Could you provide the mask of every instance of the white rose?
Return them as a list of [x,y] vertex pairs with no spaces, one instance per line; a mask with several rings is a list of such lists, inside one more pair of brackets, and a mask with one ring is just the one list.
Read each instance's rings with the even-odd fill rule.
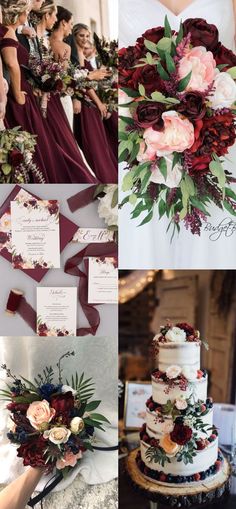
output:
[[72,388],[73,387],[67,385],[63,385],[61,389],[61,392],[64,394],[68,392],[72,392],[72,393],[74,397],[77,393],[77,391]]
[[188,366],[184,366],[182,369],[182,374],[189,382],[197,380],[197,375],[198,373],[196,369],[192,367]]
[[[132,100],[132,97],[129,97],[123,90],[119,89],[118,98],[119,106],[123,106],[121,107],[119,107],[119,116],[123,116],[125,117],[132,118],[132,116],[128,106],[128,102],[129,104]],[[127,103],[127,107],[123,107],[126,105]]]
[[182,410],[186,409],[188,405],[187,406],[187,401],[183,397],[179,396],[181,397],[176,398],[175,403],[175,405],[178,410]]
[[173,169],[172,168],[173,160],[173,156],[165,156],[165,158],[167,165],[167,176],[166,181],[157,164],[154,168],[152,166],[152,173],[150,179],[150,181],[155,183],[158,184],[164,184],[168,187],[170,188],[174,188],[179,187],[181,179],[182,179],[182,169],[181,165],[177,164],[175,165]]
[[112,207],[112,202],[115,190],[117,189],[117,185],[111,185],[106,187],[104,190],[106,194],[103,198],[99,198],[98,212],[99,217],[103,219],[108,226],[117,226],[118,224],[118,204],[114,207]]
[[78,417],[74,417],[71,421],[70,425],[70,429],[73,434],[76,434],[81,432],[84,428],[84,422],[82,418]]
[[172,365],[168,367],[166,371],[166,376],[170,379],[174,379],[178,377],[180,375],[181,371],[181,367],[177,365]]
[[171,342],[181,342],[181,343],[186,341],[186,332],[178,327],[171,327],[173,328],[169,329],[165,336],[165,338]]
[[208,98],[211,104],[211,107],[215,110],[222,108],[230,108],[236,100],[236,85],[233,79],[228,72],[219,72],[216,76],[213,84],[215,89],[213,95],[209,95]]
[[70,430],[63,427],[54,427],[49,430],[45,431],[43,435],[44,438],[57,445],[67,442],[71,434],[71,432]]

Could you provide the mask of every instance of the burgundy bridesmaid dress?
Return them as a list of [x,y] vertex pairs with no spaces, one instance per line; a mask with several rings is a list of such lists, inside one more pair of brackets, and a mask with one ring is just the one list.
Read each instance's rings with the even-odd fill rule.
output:
[[[32,88],[25,78],[22,69],[21,78],[21,90],[27,92],[25,105],[20,105],[15,101],[11,87],[8,94],[8,99],[6,115],[6,123],[9,128],[20,126],[25,130],[37,136],[37,143],[34,161],[43,174],[44,178],[47,183],[94,183],[96,179],[90,174],[83,161],[80,153],[77,149],[77,160],[72,159],[74,152],[68,154],[62,147],[64,139],[66,139],[67,133],[60,125],[60,117],[58,120],[54,119],[56,123],[58,122],[57,128],[61,135],[61,144],[58,144],[50,129],[41,114],[36,97],[34,96]],[[27,67],[29,58],[29,54],[25,48],[15,40],[10,38],[3,38],[6,33],[6,28],[0,25],[0,49],[8,47],[13,47],[17,48],[18,63]]]
[[106,133],[107,138],[111,149],[117,161],[118,159],[118,112],[114,111],[113,111],[110,118],[106,120],[105,118],[104,123],[104,125]]
[[98,108],[90,101],[83,101],[82,106],[81,113],[74,116],[74,135],[89,165],[96,176],[102,183],[117,183],[118,177],[118,168],[117,155],[115,156],[106,136],[106,131]]

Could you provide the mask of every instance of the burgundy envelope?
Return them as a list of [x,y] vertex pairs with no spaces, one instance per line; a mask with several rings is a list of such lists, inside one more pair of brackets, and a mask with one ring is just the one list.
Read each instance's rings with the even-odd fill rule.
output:
[[[74,235],[78,229],[78,226],[74,223],[61,214],[59,214],[60,222],[59,220],[60,238],[60,252],[62,252],[66,246],[72,239]],[[13,201],[16,196],[22,188],[18,185],[16,185],[5,201],[0,208],[0,217],[10,209],[10,202]],[[21,270],[36,281],[40,282],[48,271],[49,269],[12,269],[15,270]],[[1,257],[2,256],[11,263],[12,262],[11,255],[6,248],[3,248],[0,253]],[[39,197],[29,191],[24,189],[35,198],[40,199]]]

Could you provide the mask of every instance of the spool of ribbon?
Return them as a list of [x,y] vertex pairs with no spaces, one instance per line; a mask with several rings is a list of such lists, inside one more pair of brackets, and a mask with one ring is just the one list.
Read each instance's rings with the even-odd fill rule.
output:
[[35,311],[32,307],[26,300],[22,291],[17,289],[12,289],[9,294],[6,307],[6,314],[12,315],[19,314],[24,320],[33,330],[35,332],[36,330],[37,316]]
[[68,205],[71,211],[71,212],[75,212],[77,210],[86,206],[91,203],[96,199],[94,195],[98,187],[98,185],[92,185],[87,188],[77,193],[73,196],[67,200]]

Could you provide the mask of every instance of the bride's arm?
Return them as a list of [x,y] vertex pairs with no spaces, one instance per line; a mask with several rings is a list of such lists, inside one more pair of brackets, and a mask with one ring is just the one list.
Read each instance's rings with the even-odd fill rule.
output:
[[0,505],[1,509],[25,509],[26,505],[35,489],[39,481],[43,474],[44,470],[39,468],[31,468],[31,467],[27,470],[19,477],[0,492]]

